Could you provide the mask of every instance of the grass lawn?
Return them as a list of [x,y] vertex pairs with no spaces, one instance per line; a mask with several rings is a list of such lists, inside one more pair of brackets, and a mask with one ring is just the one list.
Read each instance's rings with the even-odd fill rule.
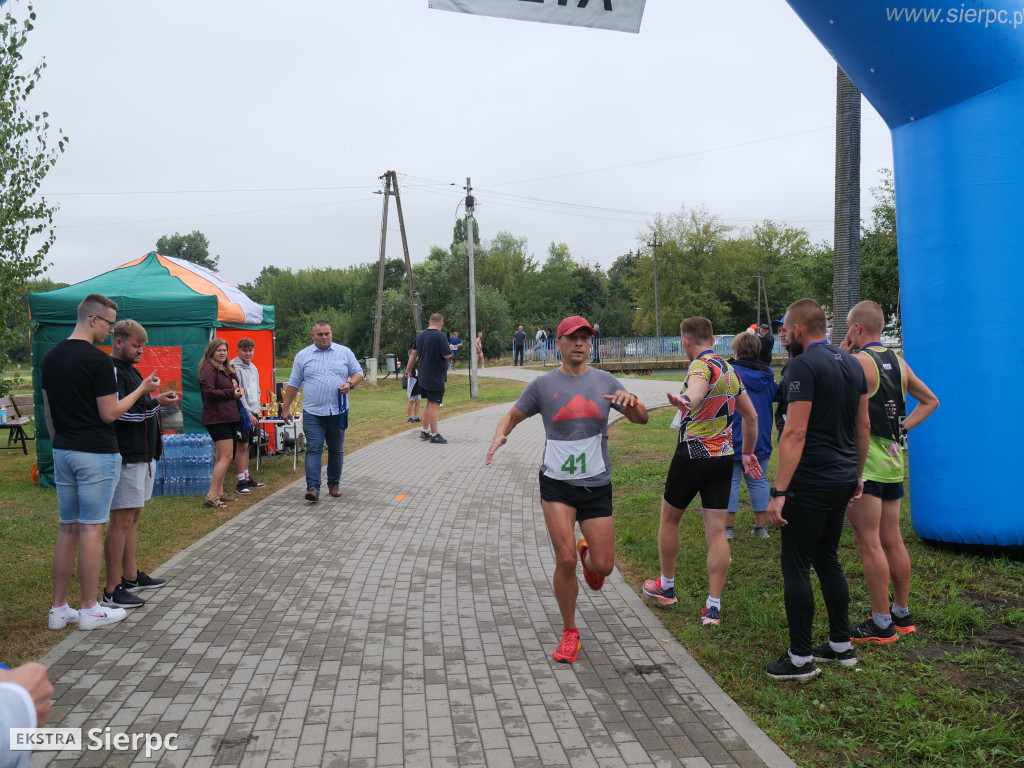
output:
[[[667,627],[732,698],[801,766],[884,768],[888,766],[1024,766],[1024,563],[1014,559],[957,554],[923,544],[911,530],[908,505],[904,499],[904,535],[913,565],[911,608],[919,631],[890,646],[855,647],[861,662],[853,668],[826,665],[821,677],[807,684],[773,682],[763,671],[764,664],[782,654],[788,645],[777,531],[767,540],[751,538],[752,516],[744,487],[732,547],[733,560],[723,595],[722,626],[703,628],[698,615],[707,594],[706,552],[701,515],[692,508],[683,516],[676,588],[680,603],[657,612]],[[663,484],[674,443],[670,409],[659,409],[645,428],[620,420],[612,429],[611,447],[616,515],[617,565],[632,588],[640,594],[643,579],[659,575],[656,537]],[[839,551],[851,589],[851,620],[860,621],[871,613],[860,561],[850,529],[845,529]],[[827,640],[827,619],[816,583],[815,643]],[[775,456],[768,476],[774,476]]]
[[[0,603],[0,660],[11,666],[40,658],[75,627],[56,632],[46,629],[46,615],[52,599],[52,552],[58,529],[56,490],[37,487],[29,477],[35,458],[32,443],[28,457],[17,451],[5,451],[0,457]],[[139,527],[139,567],[149,572],[258,500],[304,476],[302,455],[294,472],[291,456],[262,457],[258,478],[269,486],[239,497],[223,511],[202,507],[202,497],[155,497],[146,505]],[[410,428],[406,421],[407,396],[394,376],[373,387],[363,384],[352,395],[352,417],[345,441],[346,453]],[[480,378],[478,400],[471,400],[468,377],[455,376],[450,379],[441,415],[442,421],[456,414],[515,400],[525,385],[517,382]],[[77,576],[71,585],[71,605],[78,606]]]

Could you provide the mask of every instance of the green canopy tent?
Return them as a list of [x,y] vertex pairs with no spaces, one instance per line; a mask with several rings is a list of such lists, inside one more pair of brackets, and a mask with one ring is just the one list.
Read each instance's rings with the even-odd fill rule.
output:
[[[145,376],[155,369],[165,384],[179,390],[181,397],[181,427],[185,433],[205,432],[201,423],[202,404],[198,386],[198,366],[208,342],[216,336],[226,338],[233,356],[236,339],[246,335],[256,341],[255,363],[260,372],[263,401],[274,382],[274,307],[256,304],[214,272],[186,261],[153,253],[82,282],[53,291],[31,294],[29,300],[32,321],[38,324],[32,340],[34,393],[37,429],[37,458],[41,485],[53,487],[53,467],[51,447],[45,428],[44,412],[38,366],[46,352],[71,334],[75,325],[77,305],[89,294],[99,293],[118,303],[117,319],[133,318],[147,329],[148,342],[138,367]],[[168,413],[169,422],[178,414]]]

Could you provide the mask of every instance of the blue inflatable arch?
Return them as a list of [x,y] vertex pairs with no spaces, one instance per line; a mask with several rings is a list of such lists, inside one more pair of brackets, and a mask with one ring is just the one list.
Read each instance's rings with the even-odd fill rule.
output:
[[[1024,382],[1024,112],[1024,2],[1003,0],[959,0],[946,7],[904,7],[894,0],[786,0],[888,124],[893,140],[904,344],[908,360],[938,396],[942,405],[911,437],[910,467],[913,487],[912,523],[919,537],[954,544],[1024,547],[1024,517],[1015,478],[1022,470],[1017,441],[1016,384]],[[985,348],[968,345],[985,331]]]

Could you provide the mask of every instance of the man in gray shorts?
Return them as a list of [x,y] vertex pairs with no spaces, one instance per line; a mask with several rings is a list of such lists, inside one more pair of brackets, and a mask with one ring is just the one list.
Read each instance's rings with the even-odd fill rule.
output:
[[[514,406],[499,422],[485,461],[489,466],[497,449],[506,443],[509,434],[519,422],[539,413],[543,418],[546,436],[544,456],[540,469],[541,504],[556,558],[554,589],[564,625],[561,641],[552,656],[559,663],[575,662],[582,643],[574,619],[579,586],[576,577],[577,552],[582,565],[584,578],[591,589],[600,590],[614,565],[614,536],[609,452],[607,446],[607,423],[611,407],[619,411],[632,422],[644,424],[649,420],[646,408],[609,373],[588,366],[594,328],[583,318],[575,316],[564,319],[558,326],[556,342],[562,365],[530,382]],[[574,539],[577,521],[585,538]]]
[[[169,391],[151,396],[140,397],[114,424],[122,463],[120,477],[114,491],[104,545],[106,568],[106,583],[101,604],[108,607],[129,609],[144,606],[144,601],[133,593],[142,590],[159,588],[165,584],[165,580],[151,577],[136,568],[136,541],[137,527],[143,506],[152,496],[156,461],[160,458],[162,446],[157,414],[161,407],[176,401],[175,392]],[[122,320],[113,327],[112,356],[118,399],[124,398],[138,387],[143,377],[133,364],[139,362],[148,337],[143,327],[133,320]]]

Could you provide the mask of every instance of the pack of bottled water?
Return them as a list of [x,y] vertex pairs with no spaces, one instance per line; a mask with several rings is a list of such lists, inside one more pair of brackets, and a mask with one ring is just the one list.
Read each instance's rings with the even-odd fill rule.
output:
[[214,460],[214,444],[209,434],[175,434],[163,436],[163,453],[161,459],[156,462],[157,468],[154,485],[153,495],[174,496],[192,496],[206,494],[210,485]]

